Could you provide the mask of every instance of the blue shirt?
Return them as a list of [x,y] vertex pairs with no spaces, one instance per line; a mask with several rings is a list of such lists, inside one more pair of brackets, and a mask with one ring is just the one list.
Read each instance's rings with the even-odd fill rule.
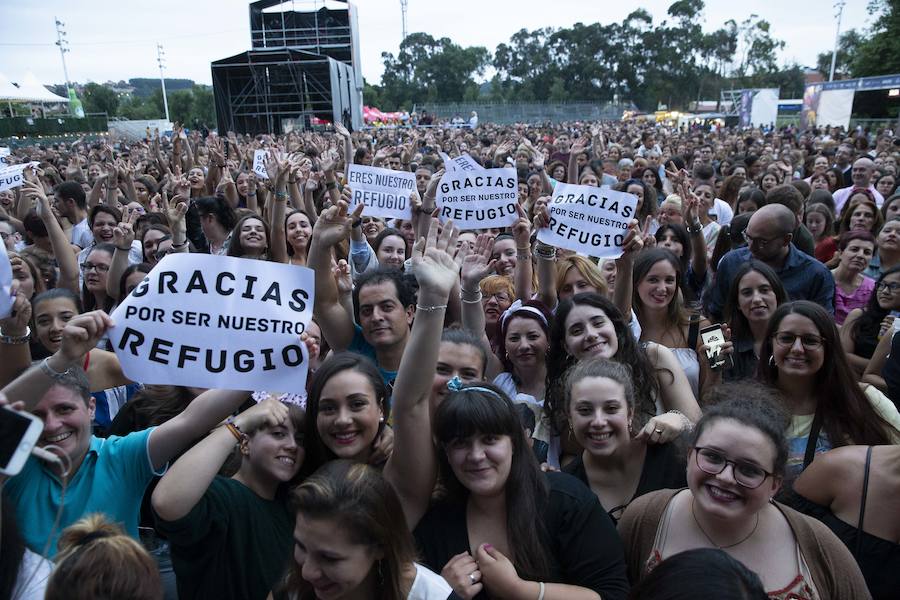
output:
[[[790,244],[788,256],[781,268],[776,271],[788,295],[790,300],[808,300],[820,305],[834,315],[834,280],[831,273],[824,264]],[[714,284],[709,288],[705,302],[709,314],[716,319],[721,319],[724,306],[734,275],[741,265],[753,259],[749,248],[745,246],[730,251],[722,257],[719,263]]]
[[44,550],[59,508],[63,504],[60,523],[54,534],[47,556],[52,557],[57,551],[57,541],[61,531],[81,518],[93,513],[102,513],[110,520],[121,525],[130,536],[137,539],[139,518],[142,499],[147,487],[155,475],[162,475],[165,469],[158,473],[154,471],[149,455],[148,441],[153,427],[123,437],[113,436],[105,439],[92,436],[90,447],[80,467],[71,477],[62,503],[62,487],[59,479],[43,462],[31,456],[21,472],[6,483],[5,490],[17,511],[18,523],[26,545],[38,554]]
[[354,326],[354,336],[352,341],[347,350],[359,354],[368,358],[376,365],[389,392],[388,403],[389,403],[392,392],[394,381],[397,375],[397,371],[389,371],[382,368],[378,363],[375,348],[368,342],[364,338],[361,327],[356,323]]

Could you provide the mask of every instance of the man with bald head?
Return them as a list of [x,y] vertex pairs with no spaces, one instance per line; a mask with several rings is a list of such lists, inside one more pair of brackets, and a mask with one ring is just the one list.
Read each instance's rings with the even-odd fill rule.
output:
[[786,207],[778,203],[764,206],[753,213],[743,235],[748,245],[734,249],[723,256],[719,263],[714,283],[707,292],[705,299],[707,310],[714,320],[722,321],[723,305],[733,281],[734,274],[742,264],[754,259],[766,264],[778,274],[791,300],[810,300],[822,306],[833,314],[834,279],[827,267],[813,257],[797,249],[792,242],[793,232],[796,226],[796,216]]
[[843,188],[836,191],[833,196],[835,203],[836,212],[840,214],[844,205],[849,198],[853,190],[857,188],[861,188],[868,189],[875,197],[877,206],[881,207],[884,201],[884,197],[878,192],[872,183],[872,178],[875,166],[873,160],[867,157],[863,157],[858,159],[853,163],[851,172],[852,184],[848,187]]

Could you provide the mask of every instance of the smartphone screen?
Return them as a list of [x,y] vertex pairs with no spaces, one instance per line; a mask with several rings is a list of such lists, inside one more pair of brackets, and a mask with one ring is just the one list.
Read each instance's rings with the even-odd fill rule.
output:
[[0,409],[0,469],[7,469],[9,464],[31,424],[32,420],[24,416],[13,410],[7,409]]
[[706,353],[711,369],[717,369],[725,364],[725,357],[720,351],[725,342],[724,332],[719,325],[714,325],[700,330],[701,341],[707,346]]

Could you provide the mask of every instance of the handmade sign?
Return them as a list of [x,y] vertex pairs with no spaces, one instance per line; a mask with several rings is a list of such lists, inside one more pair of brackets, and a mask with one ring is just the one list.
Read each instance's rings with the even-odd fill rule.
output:
[[305,393],[308,365],[306,345],[299,338],[311,320],[314,294],[314,273],[307,268],[249,259],[196,254],[168,254],[116,309],[112,315],[115,325],[110,331],[110,340],[126,375],[132,380],[152,384],[170,384],[201,387]]
[[263,149],[254,150],[253,171],[257,178],[262,179],[269,179],[265,164],[268,157],[268,151]]
[[363,214],[372,216],[403,219],[407,220],[411,219],[410,194],[414,193],[416,189],[415,175],[407,171],[396,171],[388,169],[352,164],[349,170],[348,184],[352,190],[351,202],[349,208],[350,212],[359,204],[365,204]]
[[464,154],[455,158],[451,158],[443,152],[439,152],[439,155],[444,163],[445,172],[454,172],[458,171],[479,172],[486,170],[479,164],[468,154]]
[[604,188],[570,184],[558,183],[547,205],[550,215],[550,225],[539,230],[537,239],[545,244],[572,250],[586,256],[613,258],[622,255],[622,247],[629,225],[635,214],[637,202],[635,195]]
[[438,189],[436,204],[439,209],[439,217],[442,222],[451,219],[459,229],[464,230],[511,226],[517,220],[518,190],[516,170],[503,168],[482,170],[476,172],[460,170],[445,173],[442,177]]
[[39,163],[35,162],[24,163],[16,164],[0,168],[0,191],[4,191],[13,188],[22,186],[24,182],[24,169],[37,167]]

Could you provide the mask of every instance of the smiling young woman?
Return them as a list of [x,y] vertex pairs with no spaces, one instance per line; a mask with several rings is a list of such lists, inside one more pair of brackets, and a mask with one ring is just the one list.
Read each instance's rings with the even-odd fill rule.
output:
[[619,532],[625,544],[630,580],[637,583],[668,557],[696,548],[719,548],[759,575],[770,599],[869,598],[863,577],[851,555],[839,540],[820,523],[772,500],[781,485],[788,453],[786,433],[789,418],[778,406],[776,396],[768,389],[748,382],[719,385],[710,392],[712,407],[706,411],[693,433],[687,468],[687,489],[652,492],[632,502],[619,522]]

